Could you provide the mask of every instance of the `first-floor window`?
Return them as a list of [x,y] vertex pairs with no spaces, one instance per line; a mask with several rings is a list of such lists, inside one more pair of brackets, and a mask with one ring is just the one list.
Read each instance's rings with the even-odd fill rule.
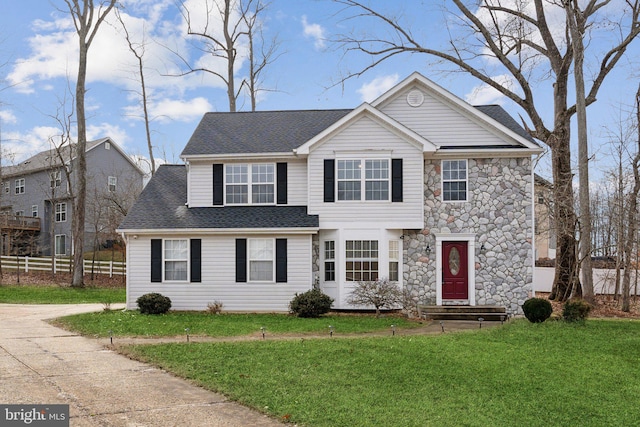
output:
[[444,201],[467,201],[467,160],[444,160],[442,163],[442,181],[443,191],[442,193]]
[[184,239],[178,239],[170,240],[168,239],[164,241],[164,264],[165,280],[170,281],[187,281],[188,250],[188,240]]
[[327,281],[335,281],[335,241],[325,241],[324,244],[324,280]]
[[400,259],[399,252],[400,254],[399,247],[399,241],[389,241],[389,281],[399,281],[399,257]]
[[374,240],[346,240],[346,281],[373,281],[378,279],[378,241]]
[[56,203],[55,208],[55,221],[58,222],[64,222],[66,221],[67,209],[67,204],[65,203]]
[[248,246],[249,278],[249,281],[274,281],[274,239],[248,239]]
[[66,255],[66,235],[62,234],[64,235],[55,235],[55,254],[56,256],[61,255]]

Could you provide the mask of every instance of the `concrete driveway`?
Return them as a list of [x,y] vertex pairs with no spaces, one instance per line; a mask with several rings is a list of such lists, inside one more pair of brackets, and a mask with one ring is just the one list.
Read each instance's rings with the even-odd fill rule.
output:
[[131,360],[105,348],[99,341],[85,338],[50,325],[42,320],[76,313],[102,310],[102,304],[76,305],[18,305],[0,304],[0,401],[4,404],[70,404],[70,426],[279,426],[279,422],[228,400],[224,396],[210,392],[148,365]]

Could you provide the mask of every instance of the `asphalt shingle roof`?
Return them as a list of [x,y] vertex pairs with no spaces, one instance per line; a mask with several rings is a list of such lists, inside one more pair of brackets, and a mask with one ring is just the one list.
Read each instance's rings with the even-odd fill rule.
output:
[[239,206],[188,208],[185,204],[187,195],[187,173],[185,165],[162,165],[147,185],[118,228],[122,230],[131,230],[196,229],[224,229],[247,228],[261,229],[270,228],[303,228],[320,226],[318,215],[308,215],[306,206]]
[[473,107],[477,109],[517,134],[531,142],[535,142],[535,141],[520,124],[499,105],[482,105]]
[[205,114],[182,152],[182,156],[198,155],[268,153],[278,153],[289,152],[305,143],[349,113],[351,109],[339,110],[306,110],[239,112],[234,113],[224,112],[211,112]]

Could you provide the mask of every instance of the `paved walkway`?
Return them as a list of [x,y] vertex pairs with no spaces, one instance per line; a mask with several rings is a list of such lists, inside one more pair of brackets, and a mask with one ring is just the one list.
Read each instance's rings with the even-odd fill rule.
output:
[[102,310],[102,304],[84,305],[16,305],[0,304],[0,402],[7,404],[70,404],[70,426],[125,426],[130,427],[163,426],[282,426],[279,422],[228,400],[223,396],[203,389],[148,365],[128,359],[104,347],[105,342],[82,337],[50,325],[42,320],[76,313]]

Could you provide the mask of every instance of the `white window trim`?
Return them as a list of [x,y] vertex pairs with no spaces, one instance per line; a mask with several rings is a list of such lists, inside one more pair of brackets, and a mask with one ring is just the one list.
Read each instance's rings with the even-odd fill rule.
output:
[[32,217],[38,217],[38,205],[32,205],[32,210],[31,208],[32,213]]
[[[364,158],[354,157],[341,157],[336,159],[335,168],[335,189],[336,201],[342,203],[359,203],[363,202],[367,203],[386,202],[390,202],[392,189],[391,170],[391,158],[387,157],[368,157]],[[339,192],[339,182],[354,181],[353,179],[339,179],[339,163],[342,161],[355,161],[359,162],[360,174],[360,199],[346,200],[340,199]],[[387,179],[366,179],[366,165],[367,161],[387,161]],[[366,183],[371,181],[372,182],[387,181],[387,199],[372,199],[370,200],[366,198]]]
[[[269,206],[276,205],[277,197],[277,168],[275,163],[267,162],[261,162],[259,163],[228,163],[224,165],[224,204],[227,206]],[[270,165],[273,170],[273,182],[258,182],[254,185],[273,185],[273,201],[266,203],[255,203],[252,201],[253,195],[253,166],[258,166],[261,165]],[[247,182],[242,184],[238,183],[227,183],[227,167],[234,166],[239,166],[242,165],[247,165]],[[247,203],[229,203],[227,200],[227,186],[238,186],[241,185],[247,185]]]
[[[115,192],[117,189],[117,177],[113,176],[109,176],[108,179],[108,188],[109,192]],[[113,185],[113,189],[111,188]]]
[[[444,203],[463,203],[469,201],[469,185],[468,181],[469,173],[469,163],[467,159],[449,159],[445,160],[442,160],[441,165],[440,182],[441,180],[441,201]],[[465,161],[465,180],[447,180],[447,182],[465,182],[465,200],[445,200],[444,185],[445,182],[444,177],[444,163],[447,161]]]
[[[329,283],[333,283],[337,281],[337,262],[336,258],[337,252],[336,254],[337,246],[335,240],[324,240],[322,249],[323,257],[323,282]],[[333,280],[327,280],[326,276],[327,272],[326,263],[331,261],[333,264]],[[332,243],[332,247],[331,252],[333,252],[333,257],[329,258],[327,256],[327,243]]]
[[3,183],[4,187],[4,191],[6,194],[10,193],[10,182],[7,181]]
[[[162,240],[162,282],[167,283],[190,283],[190,243],[189,239],[183,238],[168,238]],[[166,262],[168,261],[186,261],[186,277],[184,280],[172,279],[166,279]],[[186,259],[166,259],[166,241],[186,241]]]
[[57,171],[51,172],[50,177],[50,184],[51,188],[57,188],[61,186],[61,171]]
[[[248,238],[247,241],[247,283],[275,283],[276,267],[276,255],[275,238]],[[252,243],[257,241],[270,241],[271,245],[271,256],[272,272],[272,276],[270,280],[252,280],[251,277],[251,247]],[[253,261],[267,261],[262,259],[257,259]]]
[[[54,255],[57,256],[62,256],[66,255],[66,235],[64,234],[58,234],[54,236]],[[59,247],[58,242],[59,237],[63,236],[65,241],[65,244],[63,248],[63,252],[61,253],[58,252]]]
[[[370,280],[378,280],[382,278],[383,272],[381,268],[381,259],[383,263],[385,257],[381,256],[381,244],[379,239],[375,238],[346,238],[344,241],[344,245],[342,249],[344,257],[343,264],[343,273],[345,282],[350,283],[356,283],[364,280],[349,280],[347,277],[348,271],[347,267],[347,263],[351,260],[357,260],[377,263],[377,268],[376,277],[371,277]],[[349,258],[347,254],[347,241],[362,242],[366,241],[371,242],[375,241],[377,245],[377,257],[373,258]],[[361,273],[364,270],[360,270]],[[371,269],[368,270],[371,272]]]
[[[24,194],[26,191],[26,183],[25,178],[20,178],[15,180],[15,193],[16,195],[20,194]],[[21,189],[21,191],[18,190]]]
[[[67,218],[67,203],[65,202],[55,203],[54,210],[55,218],[55,222],[58,223],[66,222]],[[58,206],[60,206],[60,211],[58,211]],[[64,210],[62,209],[64,206]],[[64,218],[63,220],[63,216],[64,214]]]

